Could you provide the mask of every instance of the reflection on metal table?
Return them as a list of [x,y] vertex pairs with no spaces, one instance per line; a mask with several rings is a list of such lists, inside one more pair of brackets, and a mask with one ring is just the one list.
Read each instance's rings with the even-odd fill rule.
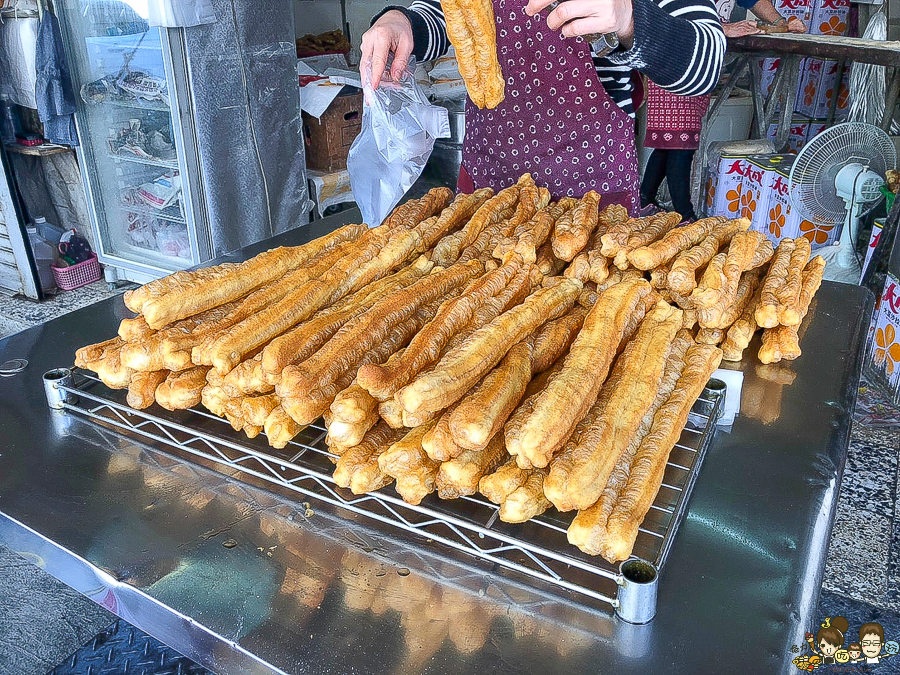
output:
[[[212,463],[197,457],[190,463],[162,451],[164,446],[47,407],[40,375],[51,368],[70,365],[75,348],[110,337],[126,310],[117,297],[0,341],[2,359],[24,358],[31,364],[23,372],[0,381],[0,541],[122,617],[205,666],[219,673],[476,672],[526,673],[577,672],[789,672],[791,651],[812,624],[846,452],[862,346],[872,300],[860,288],[824,283],[811,309],[802,339],[804,356],[774,374],[750,356],[742,366],[745,378],[742,410],[731,429],[719,431],[711,444],[660,578],[657,618],[645,627],[619,621],[610,608],[587,605],[583,597],[552,585],[398,530],[383,528],[369,518],[312,498],[302,504],[290,492],[234,468],[226,475],[208,470]],[[273,245],[301,243],[341,225],[356,212],[345,212],[228,257],[241,260]]]

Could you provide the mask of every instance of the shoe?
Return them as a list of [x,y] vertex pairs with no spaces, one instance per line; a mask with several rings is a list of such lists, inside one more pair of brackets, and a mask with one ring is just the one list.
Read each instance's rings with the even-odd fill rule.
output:
[[639,217],[643,218],[651,216],[661,212],[662,210],[658,205],[653,202],[649,202],[646,206],[641,207],[639,211]]

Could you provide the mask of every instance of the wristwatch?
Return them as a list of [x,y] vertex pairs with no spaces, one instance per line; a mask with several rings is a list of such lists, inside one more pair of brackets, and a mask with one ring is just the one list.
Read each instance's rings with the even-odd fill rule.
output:
[[[616,32],[609,33],[596,33],[586,34],[581,36],[589,45],[596,56],[603,57],[609,54],[620,46],[619,38]],[[547,6],[548,13],[555,10],[563,0],[555,0]]]

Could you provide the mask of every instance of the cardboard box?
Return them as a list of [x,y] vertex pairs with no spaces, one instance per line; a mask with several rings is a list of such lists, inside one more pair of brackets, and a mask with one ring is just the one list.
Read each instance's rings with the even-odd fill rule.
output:
[[800,77],[794,111],[807,117],[816,117],[815,112],[822,80],[821,75],[823,62],[817,59],[807,58],[800,61]]
[[749,157],[749,167],[745,174],[745,194],[749,195],[747,208],[741,213],[752,220],[751,229],[766,233],[769,223],[769,211],[773,193],[772,188],[773,176],[784,156],[778,153],[777,155],[757,155]]
[[329,172],[345,169],[350,146],[361,130],[363,99],[361,90],[346,86],[339,96],[335,98],[326,111],[318,119],[304,111],[302,115],[307,167],[318,171]]
[[[792,119],[787,142],[786,152],[793,153],[797,153],[807,141],[809,132],[810,120],[798,117]],[[772,123],[767,130],[767,138],[773,140],[777,137],[778,123]]]
[[773,5],[780,15],[789,19],[793,17],[797,17],[809,25],[812,14],[812,8],[813,2],[810,0],[773,0]]
[[865,274],[871,261],[872,257],[880,239],[881,234],[883,230],[884,224],[883,220],[875,220],[873,223],[873,227],[870,236],[863,265],[861,271],[861,279]]
[[846,35],[847,31],[850,0],[816,0],[811,17],[809,34],[816,34],[840,36]]
[[780,64],[780,58],[769,57],[760,60],[761,79],[760,84],[760,89],[764,98],[768,97]]
[[872,369],[881,372],[890,386],[895,398],[900,385],[900,281],[892,274],[888,272],[885,282],[884,291],[880,299],[876,317],[873,323],[874,327],[872,343],[868,351]]
[[[838,61],[824,61],[822,67],[818,98],[814,110],[813,117],[824,119],[828,116],[829,108],[837,80],[838,66]],[[849,90],[847,86],[850,71],[848,67],[845,71],[842,81],[835,116],[836,121],[846,118],[849,111]]]
[[743,184],[745,174],[749,169],[750,162],[746,156],[732,155],[722,155],[715,166],[710,166],[710,179],[707,184],[707,202],[709,206],[708,215],[735,218],[741,217],[744,211],[750,204]]

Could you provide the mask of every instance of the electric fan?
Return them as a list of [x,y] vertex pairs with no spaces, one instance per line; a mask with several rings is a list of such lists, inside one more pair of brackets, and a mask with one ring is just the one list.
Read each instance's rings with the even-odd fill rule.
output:
[[859,122],[848,122],[833,126],[820,133],[802,148],[793,164],[789,177],[791,200],[794,208],[799,209],[801,216],[818,226],[829,225],[842,227],[838,244],[821,249],[817,252],[827,260],[824,278],[847,283],[858,284],[860,277],[860,264],[855,253],[855,242],[860,218],[876,206],[883,196],[880,191],[887,170],[896,167],[896,150],[887,134],[876,126]]

